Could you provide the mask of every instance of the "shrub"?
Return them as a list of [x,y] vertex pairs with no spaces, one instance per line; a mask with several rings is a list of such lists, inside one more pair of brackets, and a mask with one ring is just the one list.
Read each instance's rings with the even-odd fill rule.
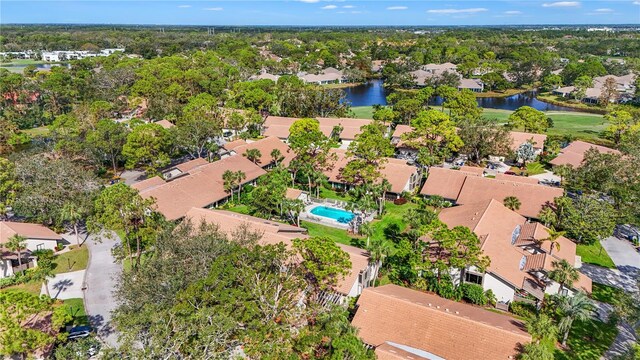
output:
[[462,290],[464,299],[465,299],[476,305],[486,305],[488,301],[483,289],[480,285],[475,284],[471,283],[466,283],[461,285]]
[[535,306],[532,304],[527,303],[523,302],[511,302],[509,306],[509,311],[516,315],[523,317],[528,318],[535,316],[536,312],[537,312]]
[[407,203],[407,199],[403,198],[399,198],[395,199],[393,203],[396,205],[403,205]]

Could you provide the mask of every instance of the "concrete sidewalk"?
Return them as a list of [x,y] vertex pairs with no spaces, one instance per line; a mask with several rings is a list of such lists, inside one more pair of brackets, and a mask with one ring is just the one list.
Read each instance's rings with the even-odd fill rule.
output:
[[[48,285],[49,295],[53,298],[64,300],[75,298],[83,298],[84,293],[82,289],[84,284],[85,270],[80,270],[78,271],[58,274],[53,278],[49,279]],[[41,294],[46,294],[45,284],[43,283],[41,290]]]

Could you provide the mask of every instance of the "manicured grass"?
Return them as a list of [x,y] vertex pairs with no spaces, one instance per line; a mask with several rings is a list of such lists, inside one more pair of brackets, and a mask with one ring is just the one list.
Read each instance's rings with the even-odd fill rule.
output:
[[323,198],[328,199],[332,199],[344,201],[350,201],[350,199],[346,196],[341,195],[336,192],[336,191],[322,187],[320,189],[320,197]]
[[74,326],[89,325],[89,320],[87,314],[86,316],[83,300],[82,298],[74,298],[70,299],[67,299],[63,301],[68,308],[68,313],[73,317],[72,324]]
[[592,245],[578,244],[576,254],[581,257],[582,262],[596,265],[608,268],[615,268],[615,265],[612,260],[609,256],[606,251],[598,241]]
[[[374,230],[372,237],[375,238],[380,238],[390,240],[385,233],[385,229],[387,231],[393,227],[397,226],[397,230],[401,232],[406,229],[407,225],[403,218],[409,209],[415,208],[418,206],[412,203],[407,203],[403,205],[396,205],[391,202],[387,202],[385,206],[385,211],[386,211],[380,220],[376,220],[372,223]],[[391,246],[393,246],[393,242],[389,241]]]
[[[576,112],[551,111],[546,113],[553,121],[555,127],[548,129],[547,134],[560,136],[571,135],[581,139],[586,139],[586,140],[599,138],[599,134],[608,126],[602,115],[596,114]],[[513,111],[509,110],[493,109],[485,108],[483,111],[483,116],[491,118],[495,118],[499,122],[507,122],[508,118]],[[354,113],[356,118],[373,119],[373,110],[371,106],[365,106],[363,107],[352,107],[351,109]],[[438,110],[442,107],[434,107]]]
[[249,208],[247,205],[241,204],[236,204],[238,205],[234,205],[227,208],[222,208],[222,210],[225,210],[234,212],[247,215],[250,214]]
[[361,106],[359,107],[352,107],[351,110],[354,114],[355,118],[364,119],[373,119],[373,107],[371,106]]
[[20,131],[28,135],[33,138],[35,137],[39,137],[48,135],[50,133],[50,129],[46,126],[43,126],[35,128],[22,130]]
[[74,248],[68,252],[57,255],[54,258],[54,273],[57,274],[76,271],[86,269],[88,262],[88,258],[89,256],[87,247],[86,245],[79,248]]
[[350,234],[345,230],[326,226],[310,222],[302,221],[301,226],[307,229],[310,236],[315,237],[327,237],[335,242],[354,246],[363,247],[364,241],[365,240],[358,236],[359,235]]
[[21,290],[32,294],[39,295],[40,295],[41,290],[42,286],[42,282],[38,281],[34,281],[32,282],[15,285],[0,289],[0,292],[4,291],[13,290]]
[[555,349],[554,356],[555,360],[599,360],[604,353],[611,345],[617,335],[618,331],[614,323],[605,323],[595,320],[590,320],[582,322],[575,321],[572,327],[567,343],[568,349],[564,352],[559,349]]
[[544,173],[544,169],[543,165],[537,162],[533,162],[535,163],[530,163],[526,165],[526,171],[528,176],[531,176],[540,174]]
[[593,283],[591,296],[594,300],[610,304],[614,304],[616,299],[620,297],[623,293],[623,290],[615,287],[603,284],[597,283]]
[[474,93],[477,98],[482,98],[493,97],[495,98],[506,97],[526,92],[527,91],[529,91],[525,89],[508,89],[504,91],[488,91],[480,93]]

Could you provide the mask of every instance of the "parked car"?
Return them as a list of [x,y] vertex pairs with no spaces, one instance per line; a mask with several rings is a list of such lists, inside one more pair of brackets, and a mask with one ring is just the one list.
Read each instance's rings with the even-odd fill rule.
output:
[[636,227],[629,224],[624,224],[622,225],[617,225],[614,231],[614,236],[623,239],[630,241],[637,247],[639,242],[640,236],[640,229]]
[[67,338],[69,340],[84,338],[90,336],[94,329],[90,326],[79,326],[71,329]]
[[515,172],[511,171],[507,171],[503,173],[506,175],[513,175],[517,176],[517,174]]

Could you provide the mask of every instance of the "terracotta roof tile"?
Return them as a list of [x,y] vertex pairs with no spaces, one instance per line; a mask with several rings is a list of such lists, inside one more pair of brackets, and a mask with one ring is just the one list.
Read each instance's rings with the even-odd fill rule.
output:
[[539,184],[539,180],[535,178],[514,175],[510,175],[502,173],[497,173],[495,177],[496,180],[503,180],[528,184],[532,184],[536,185]]
[[271,156],[271,152],[275,149],[279,150],[283,158],[282,162],[286,167],[295,156],[294,152],[289,147],[289,146],[274,136],[272,136],[257,141],[235,146],[232,151],[239,155],[244,155],[248,149],[256,149],[260,151],[261,156],[258,162],[258,166],[264,167],[272,163],[273,159]]
[[556,158],[549,162],[553,165],[564,165],[566,164],[571,165],[575,168],[579,167],[582,163],[585,154],[590,148],[594,148],[601,153],[606,153],[619,154],[621,153],[617,150],[581,141],[574,141],[562,150]]
[[33,239],[62,240],[62,237],[48,228],[40,224],[12,222],[8,221],[0,221],[0,243],[6,243],[9,239],[15,235],[18,235]]
[[[393,285],[387,285],[379,287],[365,289],[358,300],[358,309],[352,323],[359,331],[359,336],[369,345],[382,347],[382,352],[386,357],[391,349],[384,345],[390,342],[435,355],[448,360],[489,360],[512,359],[517,353],[518,346],[531,341],[531,337],[523,329],[525,324],[511,317],[490,312],[480,308],[444,299],[437,296]],[[387,357],[394,360],[398,357]],[[406,352],[398,354],[406,356]]]
[[521,144],[531,141],[533,141],[533,147],[536,149],[542,149],[544,146],[544,142],[546,141],[547,135],[541,134],[530,133],[511,131],[510,134],[512,140],[510,148],[515,152]]
[[453,200],[457,199],[465,181],[468,175],[476,177],[481,175],[476,173],[437,167],[431,167],[426,181],[420,192],[423,195],[439,195],[446,199]]

